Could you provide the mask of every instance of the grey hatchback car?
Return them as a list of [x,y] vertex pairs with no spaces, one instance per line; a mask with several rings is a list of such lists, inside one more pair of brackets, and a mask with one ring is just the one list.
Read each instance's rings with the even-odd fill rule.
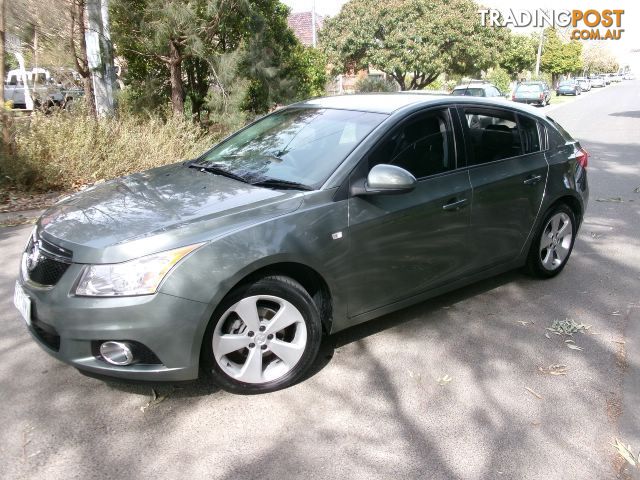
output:
[[138,380],[190,380],[206,372],[217,385],[235,393],[258,393],[283,388],[303,379],[317,357],[322,337],[501,272],[525,266],[534,275],[544,278],[557,275],[567,263],[588,201],[587,152],[554,121],[525,106],[472,98],[373,94],[314,99],[283,108],[242,129],[196,159],[165,166],[96,185],[59,202],[40,217],[24,252],[13,299],[34,339],[50,354],[86,373]]

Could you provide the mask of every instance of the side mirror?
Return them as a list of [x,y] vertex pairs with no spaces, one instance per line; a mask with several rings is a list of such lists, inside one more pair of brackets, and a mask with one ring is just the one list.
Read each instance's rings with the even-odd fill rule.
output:
[[378,164],[371,169],[365,182],[360,182],[352,187],[352,195],[359,195],[390,194],[397,194],[406,193],[414,189],[416,184],[416,179],[411,173],[404,169],[393,165],[385,164]]

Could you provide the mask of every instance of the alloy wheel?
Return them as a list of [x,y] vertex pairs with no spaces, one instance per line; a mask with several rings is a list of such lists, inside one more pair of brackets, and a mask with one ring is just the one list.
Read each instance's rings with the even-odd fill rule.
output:
[[542,236],[540,241],[539,252],[541,262],[545,269],[550,271],[555,270],[560,267],[568,256],[571,250],[573,234],[573,230],[571,218],[565,212],[558,212],[549,218],[548,222],[543,230]]
[[259,384],[278,380],[287,374],[298,364],[304,353],[307,341],[307,327],[301,312],[290,302],[280,297],[271,295],[255,295],[243,298],[228,309],[220,318],[214,330],[212,338],[212,348],[215,360],[224,373],[236,380],[244,383]]

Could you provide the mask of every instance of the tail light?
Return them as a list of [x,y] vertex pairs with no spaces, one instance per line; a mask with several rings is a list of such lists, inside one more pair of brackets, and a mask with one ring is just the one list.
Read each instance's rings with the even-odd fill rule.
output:
[[544,94],[542,93],[540,93],[539,98],[541,100],[543,100],[544,96]]
[[514,93],[512,96],[512,100],[514,100],[515,102],[516,96]]
[[580,148],[577,152],[576,155],[576,159],[577,163],[585,169],[587,168],[588,164],[589,154],[584,148]]

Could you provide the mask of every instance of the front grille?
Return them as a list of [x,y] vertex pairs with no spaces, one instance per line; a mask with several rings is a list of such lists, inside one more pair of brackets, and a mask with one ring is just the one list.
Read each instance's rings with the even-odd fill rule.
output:
[[32,264],[31,268],[27,267],[28,276],[30,280],[41,285],[52,286],[56,284],[60,279],[69,266],[69,264],[64,263],[41,256],[37,261]]
[[71,252],[39,238],[34,234],[27,246],[23,259],[23,273],[26,279],[43,286],[53,286],[58,282],[70,265],[72,256]]

